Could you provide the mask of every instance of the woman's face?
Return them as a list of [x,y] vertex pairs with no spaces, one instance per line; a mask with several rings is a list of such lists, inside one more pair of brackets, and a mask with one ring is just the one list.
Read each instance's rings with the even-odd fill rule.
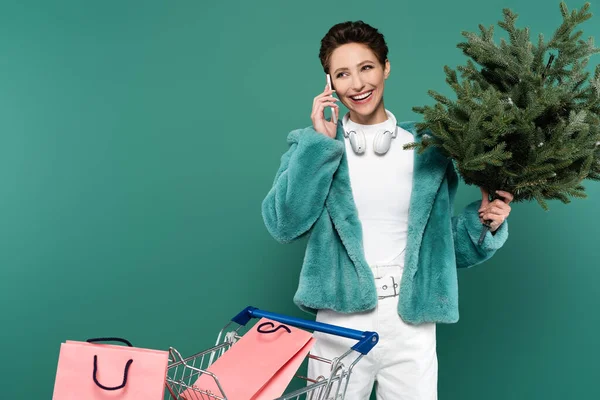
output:
[[359,122],[376,123],[381,121],[372,121],[376,119],[387,118],[382,103],[385,79],[389,76],[390,70],[389,60],[385,62],[385,67],[380,64],[372,50],[368,46],[357,43],[347,43],[335,49],[330,58],[330,66],[329,70],[334,88],[339,99],[349,110],[352,116]]

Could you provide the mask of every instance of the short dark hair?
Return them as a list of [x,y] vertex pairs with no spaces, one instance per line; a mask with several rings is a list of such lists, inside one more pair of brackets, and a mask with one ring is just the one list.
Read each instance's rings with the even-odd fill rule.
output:
[[384,65],[388,54],[388,48],[384,36],[375,28],[359,19],[358,21],[347,21],[333,25],[322,39],[319,54],[319,58],[325,73],[329,73],[331,55],[336,48],[347,43],[357,43],[366,45],[373,51],[381,65]]

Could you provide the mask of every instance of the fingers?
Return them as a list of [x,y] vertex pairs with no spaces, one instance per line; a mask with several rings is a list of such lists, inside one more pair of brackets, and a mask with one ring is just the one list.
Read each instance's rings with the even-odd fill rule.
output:
[[499,208],[503,210],[510,211],[512,207],[503,201],[498,199],[496,200],[495,200],[488,205],[488,209],[490,207],[495,207]]
[[499,228],[509,215],[511,210],[509,203],[513,201],[514,197],[511,193],[499,190],[495,193],[502,199],[497,199],[491,202],[488,199],[488,192],[484,189],[480,187],[483,196],[482,203],[479,212],[479,218],[482,223],[490,226],[490,230],[493,232]]
[[[313,101],[313,112],[317,112],[317,109],[321,103],[326,102],[334,104],[338,101],[338,99],[330,95],[321,94],[317,96],[316,96]],[[325,105],[329,105],[331,104],[327,104]]]
[[489,225],[493,228],[497,228],[498,227],[506,220],[506,216],[502,215],[490,214],[485,214],[479,218],[481,223],[484,224],[484,223]]
[[494,220],[489,223],[490,229],[493,233],[495,231],[502,225],[503,221]]
[[315,98],[313,102],[313,109],[315,109],[320,105],[325,104],[325,106],[333,105],[337,106],[336,101],[337,103],[338,99],[330,95],[320,95],[316,97]]
[[514,197],[513,194],[509,193],[510,192],[502,191],[499,190],[495,193],[499,196],[503,198],[505,203],[508,204],[513,201]]
[[482,204],[479,209],[478,212],[480,212],[488,210],[492,207],[496,207],[506,211],[510,212],[511,208],[508,204],[502,201],[497,199],[492,202],[487,201],[486,205],[482,200]]
[[504,219],[495,219],[497,220],[493,220],[490,224],[491,230],[494,231],[498,229],[502,224],[504,221]]
[[506,212],[498,209],[494,209],[488,212],[484,212],[479,214],[480,221],[490,222],[495,222],[497,226],[498,226],[505,221],[509,214]]
[[496,228],[500,226],[509,215],[511,210],[511,208],[508,204],[501,200],[497,199],[490,203],[486,206],[479,209],[479,217],[481,221],[491,222],[495,223]]
[[338,100],[338,99],[332,96],[323,96],[325,97],[320,97],[316,99],[315,100],[315,104],[319,103],[320,102],[328,101],[333,102],[337,102]]
[[316,103],[320,98],[325,97],[332,97],[333,93],[335,93],[335,90],[331,89],[326,89],[325,91],[314,97],[313,104],[317,104]]
[[491,206],[492,207],[499,207],[504,210],[510,210],[510,206],[501,200],[495,200],[491,202],[489,200],[487,201],[482,200],[478,211],[479,211],[480,214],[482,211],[489,210]]
[[[328,129],[325,125],[330,124],[337,125],[337,118],[339,106],[333,102],[329,101],[322,101],[324,102],[319,102],[313,110],[313,114],[311,116],[315,130],[319,131],[326,134]],[[326,120],[324,113],[324,107],[332,107],[332,115],[331,120]]]
[[[505,191],[498,190],[494,192],[498,195],[498,196],[502,198],[504,203],[508,204],[514,200],[514,195],[510,193]],[[489,201],[489,192],[485,189],[481,187],[480,186],[480,190],[482,194],[482,202],[485,206]]]
[[481,187],[480,188],[482,195],[482,200],[480,209],[486,207],[489,203],[489,196],[488,191]]
[[489,219],[493,219],[498,217],[505,218],[507,217],[509,213],[504,210],[500,209],[501,208],[494,207],[494,208],[484,211],[479,214],[479,216],[485,220]]
[[333,102],[329,101],[325,101],[318,104],[316,109],[313,111],[315,111],[315,115],[313,115],[317,118],[325,118],[323,112],[325,109],[325,107],[333,107],[334,110],[338,110],[339,106]]
[[511,211],[511,207],[507,204],[500,201],[496,202],[497,201],[490,203],[487,207],[483,207],[479,209],[479,214],[486,213],[496,214],[500,215],[500,214],[504,215],[504,214],[508,215]]
[[[324,91],[318,95],[314,97],[311,115],[311,119],[315,130],[331,137],[335,139],[337,120],[339,113],[339,107],[336,103],[339,99],[333,96],[335,89],[330,89],[327,84]],[[331,107],[331,118],[327,119],[324,112],[325,107]]]

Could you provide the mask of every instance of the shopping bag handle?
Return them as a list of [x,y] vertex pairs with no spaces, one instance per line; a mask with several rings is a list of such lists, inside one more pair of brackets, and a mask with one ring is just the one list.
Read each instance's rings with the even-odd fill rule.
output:
[[310,321],[258,309],[257,307],[248,306],[231,320],[240,325],[244,326],[253,318],[266,318],[296,327],[302,329],[307,329],[352,339],[359,340],[352,348],[352,349],[365,355],[377,344],[379,337],[376,332],[366,331],[360,331],[329,324],[314,321]]
[[99,342],[112,341],[116,341],[121,342],[125,344],[130,347],[133,347],[131,343],[127,340],[122,338],[114,337],[103,337],[99,338],[95,338],[87,339],[86,341],[90,343]]
[[[103,385],[98,381],[97,376],[98,364],[97,360],[98,356],[94,354],[93,371],[92,377],[95,384],[102,389],[108,391],[112,391],[121,389],[125,387],[127,383],[129,369],[133,361],[133,359],[128,360],[125,366],[123,380],[122,384],[118,386],[112,387],[108,387]],[[125,344],[130,347],[133,347],[131,343],[127,340],[122,338],[112,337],[105,337],[101,338],[97,338],[87,339],[86,341],[90,343],[99,342],[112,341],[116,341],[121,342]]]
[[96,385],[102,389],[108,391],[112,391],[121,389],[125,387],[127,383],[129,369],[133,361],[133,359],[128,360],[125,366],[123,380],[122,384],[118,386],[112,387],[108,387],[103,385],[98,381],[97,376],[97,368],[98,370],[97,361],[97,355],[94,355],[93,374],[93,380]]

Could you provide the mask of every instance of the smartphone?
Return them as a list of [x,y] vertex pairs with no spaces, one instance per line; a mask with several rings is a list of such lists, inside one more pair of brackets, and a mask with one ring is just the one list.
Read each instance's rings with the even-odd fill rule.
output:
[[[327,84],[329,90],[333,89],[332,88],[332,86],[330,74],[326,74]],[[331,121],[335,121],[335,112],[334,107],[329,107],[331,111]]]

